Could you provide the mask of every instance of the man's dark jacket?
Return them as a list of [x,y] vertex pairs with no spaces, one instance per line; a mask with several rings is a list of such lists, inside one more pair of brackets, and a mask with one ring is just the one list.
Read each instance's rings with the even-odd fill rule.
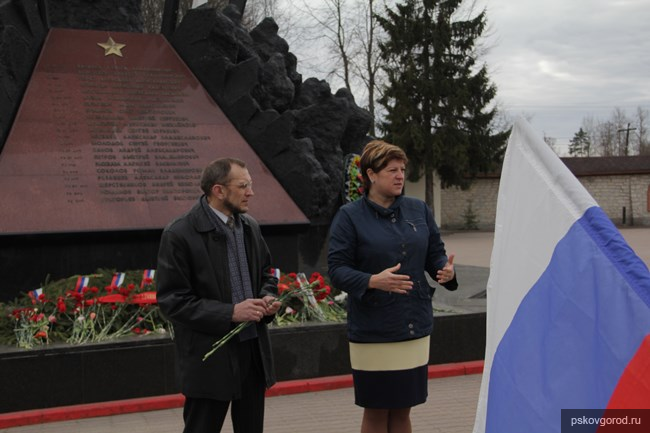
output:
[[[157,264],[157,299],[162,312],[173,323],[176,348],[176,360],[182,393],[188,397],[217,399],[226,401],[239,398],[241,391],[239,381],[238,337],[236,336],[204,362],[202,356],[211,349],[213,343],[225,335],[236,325],[231,322],[233,311],[225,234],[211,221],[199,202],[188,213],[172,222],[163,230]],[[262,237],[258,223],[250,216],[241,214],[252,287],[254,297],[277,294],[277,280],[270,274],[271,258],[268,248]],[[275,378],[269,338],[266,322],[257,325],[258,341],[268,388],[275,383]],[[265,317],[268,323],[273,317]]]

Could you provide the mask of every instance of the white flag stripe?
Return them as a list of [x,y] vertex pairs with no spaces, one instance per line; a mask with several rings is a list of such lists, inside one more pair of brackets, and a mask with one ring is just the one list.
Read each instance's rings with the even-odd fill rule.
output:
[[[508,144],[500,180],[495,227],[495,235],[490,265],[490,274],[487,285],[487,332],[484,371],[473,433],[484,433],[491,367],[494,354],[504,334],[508,328],[523,298],[545,270],[558,241],[563,238],[573,223],[590,207],[597,205],[558,157],[542,139],[537,136],[525,120],[519,119],[514,125]],[[563,203],[561,207],[556,206],[558,202]]]

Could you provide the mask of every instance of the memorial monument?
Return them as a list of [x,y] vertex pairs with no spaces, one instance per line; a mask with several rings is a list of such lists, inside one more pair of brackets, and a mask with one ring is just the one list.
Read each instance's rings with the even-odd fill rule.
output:
[[[223,12],[208,8],[190,11],[170,38],[136,32],[138,20],[106,22],[111,3],[77,1],[63,4],[40,1],[10,2],[0,9],[0,17],[9,15],[23,36],[3,45],[13,47],[18,39],[29,42],[32,50],[38,47],[38,61],[23,92],[22,99],[0,149],[0,195],[6,204],[0,208],[0,271],[4,281],[0,289],[0,300],[8,300],[19,292],[35,288],[46,279],[91,272],[100,266],[127,269],[154,267],[160,231],[170,219],[186,210],[200,194],[196,182],[205,162],[225,154],[240,156],[250,163],[258,197],[251,213],[260,221],[277,264],[287,270],[322,270],[322,253],[329,221],[339,204],[343,182],[343,157],[365,144],[370,118],[344,90],[333,96],[326,82],[310,79],[304,82],[296,70],[296,61],[270,18],[249,33],[239,25],[237,11],[232,6]],[[124,9],[133,12],[135,2],[125,2]],[[103,30],[82,30],[85,23]],[[39,17],[44,17],[45,26],[39,26]],[[28,65],[28,49],[23,54]]]
[[[5,204],[0,210],[0,276],[0,300],[7,300],[50,279],[91,272],[102,266],[129,269],[154,267],[160,231],[171,218],[185,211],[200,193],[195,183],[205,162],[225,154],[236,154],[251,163],[258,199],[251,212],[260,222],[277,264],[286,270],[323,270],[321,258],[329,221],[339,204],[343,181],[343,154],[365,143],[369,115],[355,105],[349,94],[332,95],[326,82],[311,79],[304,83],[295,69],[295,58],[277,33],[277,27],[269,18],[249,34],[237,22],[237,12],[231,8],[224,13],[208,8],[186,14],[193,18],[173,35],[173,49],[163,36],[137,33],[138,19],[117,20],[126,11],[136,11],[135,2],[126,2],[117,9],[108,1],[55,3],[35,1],[11,1],[0,7],[0,21],[13,31],[4,31],[5,77],[15,76],[16,80],[4,81],[5,95],[15,95],[0,101],[0,126],[4,126],[0,151],[0,194]],[[236,47],[237,56],[223,50],[223,46]],[[84,25],[103,30],[85,30]],[[191,49],[206,48],[201,54]]]
[[[259,220],[277,266],[288,271],[324,271],[323,256],[330,219],[342,201],[345,155],[359,152],[366,141],[371,119],[346,89],[332,93],[326,82],[312,78],[303,81],[296,60],[272,19],[265,19],[250,33],[238,23],[242,13],[233,4],[223,11],[203,7],[187,13],[178,27],[170,26],[164,36],[143,33],[140,0],[8,0],[0,3],[0,264],[0,302],[13,298],[18,292],[37,288],[44,280],[94,272],[100,266],[121,270],[154,268],[161,230],[170,219],[183,212],[201,195],[196,183],[202,167],[210,160],[225,154],[239,156],[248,162],[257,195],[250,212]],[[0,355],[3,389],[20,389],[21,393],[7,393],[0,401],[2,412],[175,393],[172,344],[166,337],[79,347],[45,347],[27,352],[11,348]],[[306,327],[288,327],[273,330],[279,380],[343,374],[349,371],[344,323]],[[431,364],[480,358],[484,344],[469,342],[484,334],[484,315],[446,316],[436,323]],[[48,369],[47,381],[33,372]]]

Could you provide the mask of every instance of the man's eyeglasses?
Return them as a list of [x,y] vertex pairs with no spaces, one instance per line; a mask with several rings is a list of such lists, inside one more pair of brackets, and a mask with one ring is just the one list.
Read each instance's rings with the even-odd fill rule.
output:
[[248,190],[248,189],[252,190],[253,186],[253,182],[249,182],[242,182],[235,184],[229,182],[225,184],[221,185],[224,186],[233,186],[241,190]]

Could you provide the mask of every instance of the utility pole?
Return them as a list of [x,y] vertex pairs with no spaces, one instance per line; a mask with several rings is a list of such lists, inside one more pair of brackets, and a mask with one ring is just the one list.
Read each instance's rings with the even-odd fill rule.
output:
[[634,131],[637,129],[635,128],[630,128],[630,123],[628,123],[626,129],[620,129],[617,131],[618,133],[622,132],[626,132],[625,149],[625,156],[628,156],[629,136],[630,131]]

